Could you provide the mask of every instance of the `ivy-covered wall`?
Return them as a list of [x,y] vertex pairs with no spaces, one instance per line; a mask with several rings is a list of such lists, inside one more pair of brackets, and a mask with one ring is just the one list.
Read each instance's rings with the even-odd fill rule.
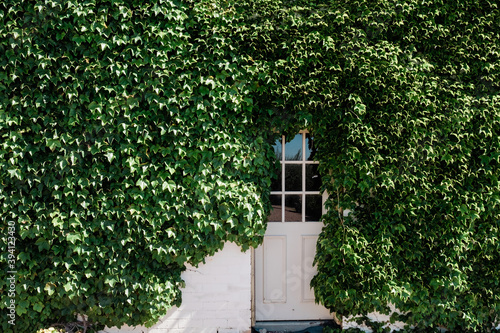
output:
[[[319,240],[316,260],[319,272],[312,283],[319,301],[342,315],[365,314],[375,310],[385,312],[389,302],[405,314],[397,318],[420,329],[443,326],[453,331],[488,331],[499,324],[500,316],[500,84],[500,12],[497,1],[343,1],[330,5],[328,17],[332,19],[328,36],[334,39],[336,59],[332,69],[334,80],[331,98],[324,97],[332,107],[315,108],[314,126],[320,147],[325,189],[330,193],[326,226]],[[347,218],[341,213],[344,209],[352,210]]]
[[[0,5],[0,199],[2,263],[13,263],[16,272],[16,330],[30,332],[51,324],[75,321],[75,313],[85,314],[90,322],[108,326],[152,324],[173,305],[180,304],[181,273],[186,262],[197,264],[220,249],[226,241],[233,241],[245,248],[257,245],[264,231],[271,174],[274,169],[273,152],[267,140],[273,135],[263,117],[253,108],[252,83],[247,79],[250,66],[232,45],[232,38],[212,32],[230,18],[215,11],[212,2],[184,1],[4,1]],[[1,269],[2,313],[11,300],[6,292],[10,287],[7,270]],[[15,249],[7,253],[9,220],[15,224]],[[8,332],[15,328],[1,317],[2,332]]]
[[[439,1],[356,0],[336,1],[223,0],[181,1],[28,1],[8,0],[0,4],[0,200],[2,249],[8,249],[9,221],[15,225],[15,250],[1,252],[2,262],[16,265],[16,326],[32,329],[74,320],[74,313],[87,314],[89,321],[103,325],[154,323],[171,305],[180,303],[180,274],[186,261],[196,265],[231,239],[246,248],[259,244],[269,209],[268,192],[275,165],[271,145],[277,135],[308,127],[318,144],[324,188],[329,194],[324,230],[318,242],[318,274],[313,281],[317,300],[340,315],[363,314],[376,310],[384,312],[390,302],[406,314],[403,320],[425,330],[440,325],[458,331],[491,329],[500,315],[499,235],[500,221],[500,10],[496,1],[477,0]],[[7,270],[1,270],[0,289],[8,291]],[[10,301],[8,293],[1,292],[3,310]],[[2,321],[3,332],[13,328]]]

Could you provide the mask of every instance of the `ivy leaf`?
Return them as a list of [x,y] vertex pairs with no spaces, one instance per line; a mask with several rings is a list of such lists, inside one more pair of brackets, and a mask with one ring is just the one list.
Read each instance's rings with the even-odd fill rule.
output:
[[49,149],[53,151],[57,148],[59,147],[59,148],[61,147],[61,143],[60,140],[51,138],[48,138],[46,144]]
[[166,190],[171,193],[175,191],[176,187],[176,185],[174,181],[170,180],[168,181],[164,181],[162,184],[162,190],[164,191]]
[[41,312],[43,310],[44,306],[41,302],[38,302],[33,305],[33,309],[38,312]]
[[39,251],[45,250],[49,250],[50,246],[50,245],[46,239],[44,238],[39,238],[35,243],[38,247]]
[[50,283],[47,283],[44,288],[45,291],[47,291],[47,293],[49,296],[53,295],[55,291],[55,287],[54,284]]
[[78,233],[68,233],[66,236],[67,241],[71,243],[71,244],[75,244],[77,241],[81,241],[81,235]]
[[139,186],[142,191],[144,191],[148,186],[148,185],[143,179],[139,179],[136,183],[136,186]]
[[20,180],[22,180],[22,175],[21,170],[20,170],[16,168],[17,169],[9,169],[7,170],[10,175],[12,178],[16,178]]
[[110,164],[115,158],[115,156],[113,152],[107,152],[105,155],[109,162]]

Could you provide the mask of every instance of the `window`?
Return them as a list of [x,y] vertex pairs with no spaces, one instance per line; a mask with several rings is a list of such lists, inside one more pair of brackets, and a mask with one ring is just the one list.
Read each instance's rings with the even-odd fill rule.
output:
[[276,142],[274,146],[276,157],[281,163],[281,170],[276,180],[272,182],[270,199],[273,208],[269,217],[269,222],[319,222],[323,211],[323,199],[320,192],[321,180],[318,171],[318,162],[314,161],[314,157],[316,152],[313,137],[305,131],[301,131],[287,144],[284,136]]

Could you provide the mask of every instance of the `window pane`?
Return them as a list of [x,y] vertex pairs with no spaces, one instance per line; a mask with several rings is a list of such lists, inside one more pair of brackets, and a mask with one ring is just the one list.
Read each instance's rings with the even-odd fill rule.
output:
[[289,142],[285,144],[285,153],[286,155],[285,160],[290,161],[301,161],[302,159],[302,134],[297,134],[294,138],[294,139]]
[[281,164],[279,170],[277,170],[277,177],[276,179],[272,179],[271,187],[271,191],[281,191],[282,189],[282,171]]
[[280,138],[279,140],[278,138],[273,146],[273,147],[277,160],[281,161],[282,159],[282,139]]
[[314,141],[312,136],[308,133],[306,135],[305,159],[309,161],[314,161],[315,159],[316,149],[314,145]]
[[322,196],[320,195],[306,195],[306,213],[305,220],[313,222],[312,221],[316,222],[321,220],[320,219],[322,214]]
[[286,195],[285,198],[285,222],[301,222],[302,220],[302,196],[300,195]]
[[285,190],[288,191],[302,191],[302,165],[298,164],[288,164],[290,165],[285,165]]
[[318,172],[318,165],[316,164],[310,164],[306,165],[306,191],[318,191],[320,190],[321,182],[321,178]]
[[282,204],[281,195],[270,195],[270,202],[271,200],[272,209],[269,216],[268,217],[268,221],[271,222],[282,222]]

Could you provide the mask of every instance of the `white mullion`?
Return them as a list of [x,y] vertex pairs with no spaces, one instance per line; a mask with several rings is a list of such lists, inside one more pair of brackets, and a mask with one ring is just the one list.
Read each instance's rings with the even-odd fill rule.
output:
[[302,194],[302,215],[301,213],[302,222],[305,222],[305,217],[306,199],[305,195],[306,177],[305,178],[306,172],[306,166],[305,162],[306,158],[305,140],[306,136],[305,133],[302,133],[302,159],[301,163],[302,169],[302,186],[301,190]]
[[319,164],[319,162],[315,161],[301,161],[299,162],[291,160],[292,161],[283,161],[285,165],[286,164],[305,164],[309,165],[314,164]]
[[285,221],[285,162],[284,164],[286,154],[285,149],[285,137],[283,134],[281,138],[282,155],[281,164],[282,172],[281,176],[282,188],[281,192],[282,200],[281,212],[282,214],[282,221],[280,222],[284,223]]

